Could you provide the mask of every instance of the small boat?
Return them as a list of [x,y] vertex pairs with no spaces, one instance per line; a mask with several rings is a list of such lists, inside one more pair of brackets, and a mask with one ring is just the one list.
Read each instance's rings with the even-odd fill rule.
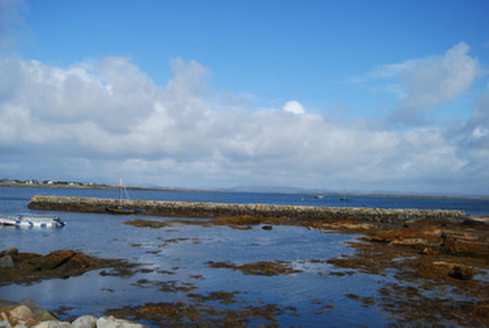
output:
[[351,198],[347,196],[350,194],[345,190],[344,192],[339,199],[339,200],[343,202],[347,202],[351,201]]
[[119,193],[118,204],[114,206],[110,206],[106,207],[106,211],[112,214],[134,214],[138,212],[143,212],[143,210],[141,209],[136,208],[127,206],[123,206],[122,193],[123,186],[122,183],[122,179],[120,179],[119,189]]
[[324,197],[324,195],[318,194],[319,195],[315,195],[314,198],[319,199],[325,198]]
[[66,223],[62,221],[58,216],[48,217],[43,216],[21,215],[15,215],[17,216],[0,217],[0,225],[10,226],[25,227],[54,227],[59,228],[65,226]]
[[135,214],[136,212],[140,212],[143,210],[136,209],[136,208],[120,206],[110,206],[106,208],[107,211],[114,214]]

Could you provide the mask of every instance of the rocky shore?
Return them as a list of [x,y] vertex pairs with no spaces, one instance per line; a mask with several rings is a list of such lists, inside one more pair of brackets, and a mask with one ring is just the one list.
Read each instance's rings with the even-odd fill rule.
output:
[[82,316],[71,322],[61,322],[56,316],[40,307],[31,299],[26,299],[19,302],[13,302],[0,299],[0,327],[5,328],[90,328],[145,328],[145,325],[133,323],[127,320],[117,319],[112,316],[96,318],[89,315]]
[[[20,253],[17,248],[0,251],[0,286],[12,284],[30,284],[49,279],[65,279],[81,275],[88,271],[105,268],[112,270],[109,274],[122,276],[132,274],[135,265],[119,260],[100,259],[78,252],[67,250],[55,251],[46,255],[42,255],[31,253]],[[0,327],[4,328],[16,327],[59,328],[96,328],[108,327],[131,328],[145,327],[139,324],[134,324],[126,320],[120,320],[113,317],[106,317],[96,318],[88,315],[80,317],[72,322],[62,322],[53,314],[43,309],[30,299],[17,302],[5,300],[0,300]]]

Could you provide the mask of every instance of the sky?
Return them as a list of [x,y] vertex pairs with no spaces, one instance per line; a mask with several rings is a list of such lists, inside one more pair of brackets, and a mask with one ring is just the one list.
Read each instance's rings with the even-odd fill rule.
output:
[[241,187],[265,187],[282,191],[283,186],[311,190],[477,195],[489,195],[489,2],[485,0],[414,0],[408,1],[374,0],[370,1],[266,0],[231,1],[221,0],[107,0],[103,1],[29,0],[0,0],[0,179],[69,180],[115,184],[122,178],[126,185],[177,188],[214,189]]

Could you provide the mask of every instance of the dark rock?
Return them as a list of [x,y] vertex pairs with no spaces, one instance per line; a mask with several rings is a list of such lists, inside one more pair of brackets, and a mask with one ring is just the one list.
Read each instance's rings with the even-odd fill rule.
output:
[[18,252],[18,248],[11,248],[0,252],[0,258],[8,255],[17,255],[19,251]]
[[475,272],[473,268],[465,266],[454,266],[452,270],[449,272],[449,276],[453,277],[452,278],[465,281],[472,280],[473,277]]
[[67,278],[81,275],[88,271],[104,268],[113,268],[113,275],[130,276],[134,272],[130,269],[136,265],[121,260],[100,259],[86,255],[82,253],[69,250],[64,250],[60,251],[55,251],[46,255],[42,255],[31,253],[21,253],[11,256],[15,265],[7,270],[0,270],[0,286],[7,285],[13,283],[28,284],[47,279],[54,279]]
[[266,225],[261,228],[264,230],[272,230],[273,228],[274,227],[270,225]]
[[487,223],[483,221],[475,220],[471,219],[467,219],[462,222],[463,225],[471,227],[476,227],[487,226]]

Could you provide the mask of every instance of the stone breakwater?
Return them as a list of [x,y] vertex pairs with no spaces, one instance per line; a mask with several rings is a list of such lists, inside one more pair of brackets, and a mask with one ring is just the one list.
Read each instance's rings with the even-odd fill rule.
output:
[[[192,202],[158,201],[134,200],[126,200],[123,205],[140,209],[139,215],[174,217],[209,218],[242,216],[259,219],[279,219],[284,224],[299,222],[311,222],[328,219],[336,219],[368,222],[387,223],[404,223],[412,221],[427,220],[462,222],[471,218],[463,211],[443,210],[396,209],[341,207],[327,207],[261,204],[239,204]],[[112,199],[47,196],[35,195],[28,204],[29,209],[97,213],[107,213],[107,207],[118,205],[118,200]]]

